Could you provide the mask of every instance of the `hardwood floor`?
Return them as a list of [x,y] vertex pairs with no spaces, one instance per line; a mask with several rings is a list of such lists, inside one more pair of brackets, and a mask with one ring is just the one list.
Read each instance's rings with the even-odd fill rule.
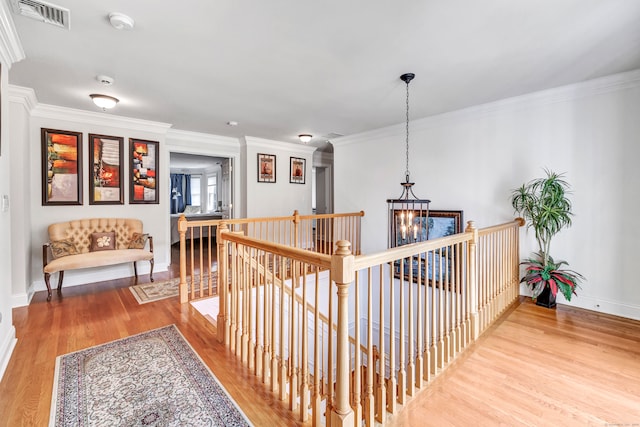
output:
[[408,404],[406,409],[392,420],[392,426],[465,426],[469,425],[492,426],[640,426],[640,322],[560,305],[554,310],[539,307],[521,297],[521,303],[512,308],[447,370],[434,381],[428,389]]
[[[406,409],[388,420],[395,426],[531,425],[535,426],[606,425],[640,425],[640,322],[562,306],[554,310],[543,309],[525,301],[513,307],[448,369],[407,405]],[[63,289],[63,299],[54,294],[51,304],[46,302],[46,292],[38,292],[29,306],[12,310],[18,341],[0,387],[0,426],[46,426],[48,422],[56,356],[174,323],[256,426],[300,425],[281,402],[241,366],[215,338],[215,328],[189,304],[180,305],[176,297],[139,306],[127,287],[134,283],[132,279],[123,279]],[[156,275],[157,281],[177,275],[175,271]],[[141,283],[149,278],[141,276]]]

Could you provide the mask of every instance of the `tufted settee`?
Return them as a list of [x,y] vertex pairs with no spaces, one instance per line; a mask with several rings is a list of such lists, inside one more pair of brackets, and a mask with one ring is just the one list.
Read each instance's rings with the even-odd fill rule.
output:
[[[153,243],[152,237],[144,234],[142,221],[137,219],[117,218],[89,218],[51,224],[48,228],[49,242],[43,245],[43,268],[44,278],[48,293],[47,301],[51,301],[50,275],[59,272],[58,286],[57,291],[61,293],[64,271],[69,270],[112,265],[129,262],[133,262],[135,278],[137,278],[136,262],[145,260],[150,262],[150,280],[153,281],[153,268],[154,264]],[[101,247],[96,246],[96,236],[107,235],[98,240]],[[111,241],[112,235],[116,238]]]

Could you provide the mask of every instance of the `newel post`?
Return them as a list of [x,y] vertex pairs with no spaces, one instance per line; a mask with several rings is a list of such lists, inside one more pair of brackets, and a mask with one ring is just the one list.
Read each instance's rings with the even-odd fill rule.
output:
[[219,308],[219,312],[217,318],[217,339],[220,343],[224,342],[227,336],[227,315],[226,311],[227,307],[228,281],[228,247],[226,242],[222,236],[223,233],[228,231],[228,227],[226,222],[222,222],[217,226],[216,240],[218,249],[217,258],[217,285]]
[[336,243],[337,248],[331,259],[331,276],[337,286],[338,304],[337,337],[336,393],[331,415],[331,427],[354,426],[354,414],[349,401],[349,389],[350,381],[349,364],[348,297],[348,288],[355,278],[354,264],[355,260],[350,250],[351,242],[341,240]]
[[178,220],[178,226],[180,250],[179,264],[180,268],[179,296],[181,304],[188,302],[188,288],[186,280],[186,243],[187,221],[185,215],[181,214]]
[[471,233],[471,238],[468,245],[468,275],[469,281],[468,285],[469,289],[469,295],[468,299],[470,316],[470,337],[471,341],[475,341],[479,335],[478,308],[478,298],[479,294],[477,272],[477,253],[478,231],[475,227],[474,221],[468,221],[466,231],[464,232]]

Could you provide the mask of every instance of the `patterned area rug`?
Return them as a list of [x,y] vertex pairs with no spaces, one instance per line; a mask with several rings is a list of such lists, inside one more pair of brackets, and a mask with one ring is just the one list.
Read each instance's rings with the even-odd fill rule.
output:
[[[128,287],[139,304],[143,304],[177,296],[179,295],[179,278],[173,278],[165,281],[148,283]],[[216,286],[216,281],[217,273],[212,276],[212,286]],[[199,288],[199,276],[195,276],[196,283],[196,292]],[[191,282],[190,276],[187,276],[187,283]],[[204,286],[208,286],[206,276]]]
[[247,426],[251,424],[225,390],[187,342],[175,326],[165,327],[58,357],[56,363],[51,409],[50,426]]
[[171,297],[178,296],[179,292],[178,286],[180,281],[180,278],[174,278],[166,281],[158,282],[154,282],[131,286],[129,289],[140,305],[143,304]]

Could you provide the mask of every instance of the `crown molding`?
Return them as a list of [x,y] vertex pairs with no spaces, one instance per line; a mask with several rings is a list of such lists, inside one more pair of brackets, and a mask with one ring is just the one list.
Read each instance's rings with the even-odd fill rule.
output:
[[[544,106],[638,87],[640,86],[640,69],[630,71],[607,76],[586,81],[512,97],[463,109],[414,120],[410,122],[412,132],[420,131],[452,122],[474,119],[503,112]],[[405,124],[401,123],[383,128],[348,136],[341,137],[330,141],[336,147],[367,142],[376,139],[395,137],[404,131]]]
[[6,1],[0,1],[0,62],[10,68],[12,64],[20,61],[25,58],[25,54],[12,18]]
[[98,126],[105,126],[158,134],[165,135],[172,124],[144,120],[127,117],[70,108],[38,103],[33,109],[31,113],[31,117],[50,119],[64,121],[73,121]]
[[192,154],[209,154],[213,148],[218,156],[224,154],[232,156],[240,153],[240,141],[236,138],[204,133],[173,129],[169,129],[166,136],[165,142],[169,151],[175,150],[181,152],[186,152],[185,149]]
[[247,147],[266,149],[266,150],[273,149],[277,149],[295,153],[306,154],[311,154],[316,151],[316,147],[280,141],[272,140],[248,136],[241,139],[241,145]]
[[29,114],[38,104],[37,98],[33,89],[26,87],[12,85],[8,85],[8,89],[9,101],[11,103],[21,104]]

